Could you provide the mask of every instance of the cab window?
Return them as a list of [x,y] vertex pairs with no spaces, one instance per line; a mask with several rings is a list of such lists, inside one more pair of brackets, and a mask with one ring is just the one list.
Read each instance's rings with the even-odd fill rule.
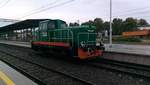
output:
[[55,29],[56,28],[55,23],[56,22],[52,21],[48,24],[48,28],[51,29]]
[[61,27],[62,29],[67,27],[66,23],[61,23]]
[[43,31],[47,31],[47,23],[44,22],[40,24],[40,29],[38,30]]
[[43,23],[42,29],[43,31],[47,31],[47,23]]

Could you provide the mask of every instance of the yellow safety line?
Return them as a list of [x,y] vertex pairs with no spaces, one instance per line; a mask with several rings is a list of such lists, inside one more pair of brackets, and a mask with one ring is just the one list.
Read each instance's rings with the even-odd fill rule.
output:
[[13,81],[9,78],[8,79],[8,75],[7,77],[1,70],[0,72],[0,79],[2,79],[6,84],[7,85],[15,85]]

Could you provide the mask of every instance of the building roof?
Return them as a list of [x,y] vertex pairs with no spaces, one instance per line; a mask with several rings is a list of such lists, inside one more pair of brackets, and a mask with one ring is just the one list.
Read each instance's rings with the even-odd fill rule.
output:
[[39,26],[39,22],[42,21],[47,20],[49,19],[29,19],[22,21],[14,23],[15,24],[11,24],[6,26],[0,27],[0,31],[4,31],[13,30],[25,29],[30,28],[34,28]]
[[125,32],[122,33],[123,36],[145,36],[150,35],[150,30],[141,30],[137,31]]

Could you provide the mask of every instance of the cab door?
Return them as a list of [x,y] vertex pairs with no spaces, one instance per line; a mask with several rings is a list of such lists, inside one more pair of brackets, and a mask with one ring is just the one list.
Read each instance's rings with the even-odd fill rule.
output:
[[48,33],[47,24],[48,26],[47,21],[44,21],[40,23],[39,34],[39,40],[42,41],[48,41]]
[[56,26],[56,22],[51,20],[51,21],[48,22],[48,28],[47,26],[48,32],[48,41],[50,42],[54,42],[55,40],[55,34]]

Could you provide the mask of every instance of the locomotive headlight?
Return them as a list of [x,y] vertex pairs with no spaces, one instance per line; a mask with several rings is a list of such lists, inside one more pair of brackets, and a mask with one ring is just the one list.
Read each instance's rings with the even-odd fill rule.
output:
[[81,42],[80,43],[81,47],[85,47],[86,45],[87,44],[83,41]]

